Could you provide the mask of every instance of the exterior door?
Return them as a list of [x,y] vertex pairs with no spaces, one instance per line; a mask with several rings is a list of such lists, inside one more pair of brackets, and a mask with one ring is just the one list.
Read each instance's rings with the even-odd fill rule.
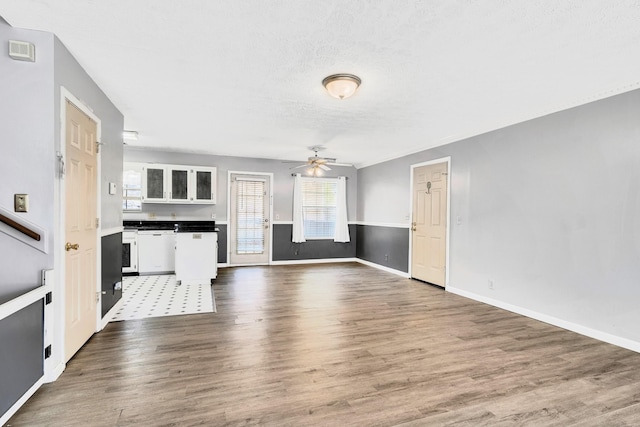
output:
[[259,176],[231,174],[230,183],[230,198],[230,265],[245,265],[268,264],[270,259],[270,176]]
[[97,127],[96,123],[71,103],[67,101],[66,112],[66,157],[65,196],[66,200],[65,229],[66,240],[65,247],[65,361],[69,360],[95,332],[97,313],[97,285],[96,281],[97,243]]
[[413,178],[412,247],[412,261],[411,270],[413,278],[444,287],[445,283],[447,208],[447,162],[413,168]]

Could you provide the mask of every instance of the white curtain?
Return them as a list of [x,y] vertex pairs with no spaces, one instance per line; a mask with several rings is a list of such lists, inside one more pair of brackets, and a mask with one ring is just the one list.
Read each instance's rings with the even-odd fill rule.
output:
[[293,219],[292,242],[297,243],[307,242],[304,236],[303,207],[303,189],[302,178],[300,174],[296,174],[294,181],[293,208]]
[[334,240],[336,242],[350,242],[347,214],[346,184],[346,177],[339,177],[338,179],[336,191],[336,216]]

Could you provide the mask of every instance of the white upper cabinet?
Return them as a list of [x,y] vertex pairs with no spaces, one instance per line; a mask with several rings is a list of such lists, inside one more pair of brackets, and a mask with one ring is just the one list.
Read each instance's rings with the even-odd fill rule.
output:
[[190,183],[191,167],[186,166],[171,165],[167,167],[169,194],[169,202],[174,203],[190,203]]
[[142,183],[143,190],[142,197],[144,203],[157,202],[164,202],[168,201],[167,192],[168,183],[167,174],[167,169],[164,165],[146,164],[143,166]]
[[212,204],[216,204],[216,182],[217,184],[216,175],[216,168],[212,167],[193,167],[191,170],[191,180],[190,193],[192,197],[192,201],[195,203]]
[[142,164],[142,203],[163,203],[186,204],[196,203],[201,204],[216,204],[216,184],[217,180],[215,167],[207,167],[178,165]]

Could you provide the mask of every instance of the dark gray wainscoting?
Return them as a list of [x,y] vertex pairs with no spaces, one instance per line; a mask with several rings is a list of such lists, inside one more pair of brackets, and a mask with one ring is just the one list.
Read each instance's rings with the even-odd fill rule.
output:
[[101,238],[101,249],[102,253],[101,260],[102,271],[101,276],[102,304],[101,311],[101,317],[104,317],[109,310],[122,298],[122,288],[116,291],[115,284],[122,281],[122,233],[115,233]]
[[219,230],[218,235],[218,263],[227,263],[227,224],[216,224],[216,228],[220,229]]
[[40,300],[5,318],[0,321],[0,365],[0,415],[5,413],[44,375],[43,363],[44,351],[43,347],[44,315],[44,301]]
[[357,257],[364,260],[387,267],[404,272],[408,272],[409,258],[409,238],[410,234],[408,228],[389,227],[364,225],[357,225]]
[[297,260],[318,259],[343,258],[352,258],[356,257],[356,238],[357,230],[355,225],[349,225],[349,230],[351,242],[345,243],[337,243],[330,240],[312,240],[302,243],[292,243],[292,224],[275,224],[273,227],[273,240],[272,244],[273,252],[273,261]]

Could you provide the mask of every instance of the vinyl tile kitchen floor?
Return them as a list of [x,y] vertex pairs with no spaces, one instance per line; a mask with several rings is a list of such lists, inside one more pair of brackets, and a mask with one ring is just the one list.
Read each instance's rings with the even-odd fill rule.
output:
[[211,284],[193,285],[177,285],[175,275],[155,275],[151,276],[123,276],[123,305],[111,321],[140,319],[154,317],[207,313],[216,312],[215,303]]

